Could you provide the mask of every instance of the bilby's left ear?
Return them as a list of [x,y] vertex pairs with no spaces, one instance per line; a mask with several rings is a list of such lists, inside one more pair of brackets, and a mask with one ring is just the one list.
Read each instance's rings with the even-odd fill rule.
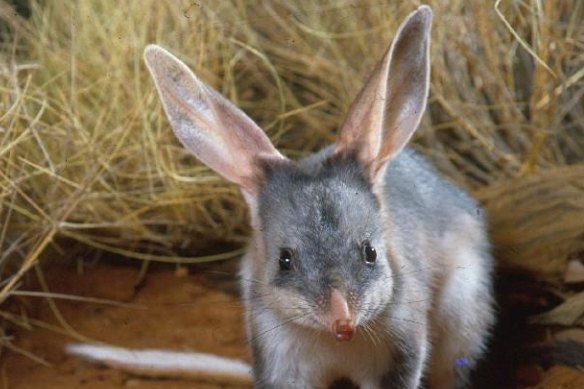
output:
[[176,135],[183,145],[205,164],[228,180],[240,186],[251,198],[257,196],[264,172],[264,162],[271,160],[287,160],[274,147],[265,133],[244,113],[216,91],[203,82],[182,62],[167,51],[156,45],[148,45],[144,52],[145,61],[154,81],[167,116]]
[[430,72],[429,53],[432,12],[428,6],[422,6],[409,15],[399,28],[387,52],[368,81],[351,106],[340,131],[335,153],[354,153],[360,164],[371,173],[371,178],[375,179],[391,159],[403,148],[417,128],[425,109],[428,95]]

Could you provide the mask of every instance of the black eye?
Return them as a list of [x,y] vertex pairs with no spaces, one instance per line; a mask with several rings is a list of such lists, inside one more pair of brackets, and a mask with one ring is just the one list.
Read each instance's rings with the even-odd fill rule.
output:
[[284,249],[280,249],[279,266],[281,271],[288,271],[292,269],[292,252],[291,250],[287,248],[282,248]]
[[375,263],[377,257],[377,253],[375,248],[372,246],[368,240],[364,240],[362,244],[362,253],[363,259],[367,264],[371,264]]

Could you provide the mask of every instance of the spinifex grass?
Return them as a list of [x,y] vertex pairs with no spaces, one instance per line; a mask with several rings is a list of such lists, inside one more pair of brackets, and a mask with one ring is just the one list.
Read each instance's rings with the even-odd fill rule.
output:
[[[24,275],[50,247],[67,256],[71,241],[142,260],[179,261],[205,261],[237,256],[246,238],[246,211],[237,189],[218,178],[181,148],[172,134],[142,60],[142,50],[147,43],[161,43],[186,61],[204,80],[228,97],[264,127],[279,148],[294,158],[332,141],[347,107],[390,40],[400,20],[419,2],[349,1],[216,1],[210,2],[110,1],[32,2],[32,17],[23,20],[6,3],[0,5],[0,196],[0,304],[6,300]],[[581,164],[584,156],[584,4],[577,0],[472,2],[456,1],[429,1],[435,12],[432,49],[432,82],[429,108],[415,139],[415,146],[429,156],[445,174],[474,191],[486,204],[492,223],[494,244],[510,251],[500,250],[503,262],[558,276],[570,255],[582,251],[584,231],[584,176]]]

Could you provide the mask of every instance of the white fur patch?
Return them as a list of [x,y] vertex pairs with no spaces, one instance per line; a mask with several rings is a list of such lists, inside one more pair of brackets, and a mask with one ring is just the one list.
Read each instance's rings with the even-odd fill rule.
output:
[[383,375],[391,366],[392,360],[391,347],[382,328],[385,323],[378,323],[371,328],[371,332],[381,337],[369,336],[362,328],[358,329],[353,340],[349,342],[338,342],[330,332],[318,331],[280,321],[271,311],[267,310],[253,317],[257,329],[256,338],[270,367],[265,378],[268,383],[278,383],[278,388],[316,388],[323,387],[333,379],[341,376],[349,378],[364,388],[376,388],[379,382],[372,382]]
[[224,378],[251,382],[251,367],[243,361],[215,356],[210,354],[193,352],[181,352],[151,349],[132,350],[118,347],[87,344],[70,344],[65,348],[68,353],[126,371],[134,374],[161,377],[174,377],[178,376],[192,378],[203,378],[208,377],[218,379]]

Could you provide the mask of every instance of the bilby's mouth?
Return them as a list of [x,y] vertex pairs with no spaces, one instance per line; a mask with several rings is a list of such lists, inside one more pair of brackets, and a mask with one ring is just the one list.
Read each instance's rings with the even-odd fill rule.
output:
[[352,321],[348,320],[337,320],[333,326],[332,331],[337,341],[344,342],[352,340],[355,333],[356,329]]

